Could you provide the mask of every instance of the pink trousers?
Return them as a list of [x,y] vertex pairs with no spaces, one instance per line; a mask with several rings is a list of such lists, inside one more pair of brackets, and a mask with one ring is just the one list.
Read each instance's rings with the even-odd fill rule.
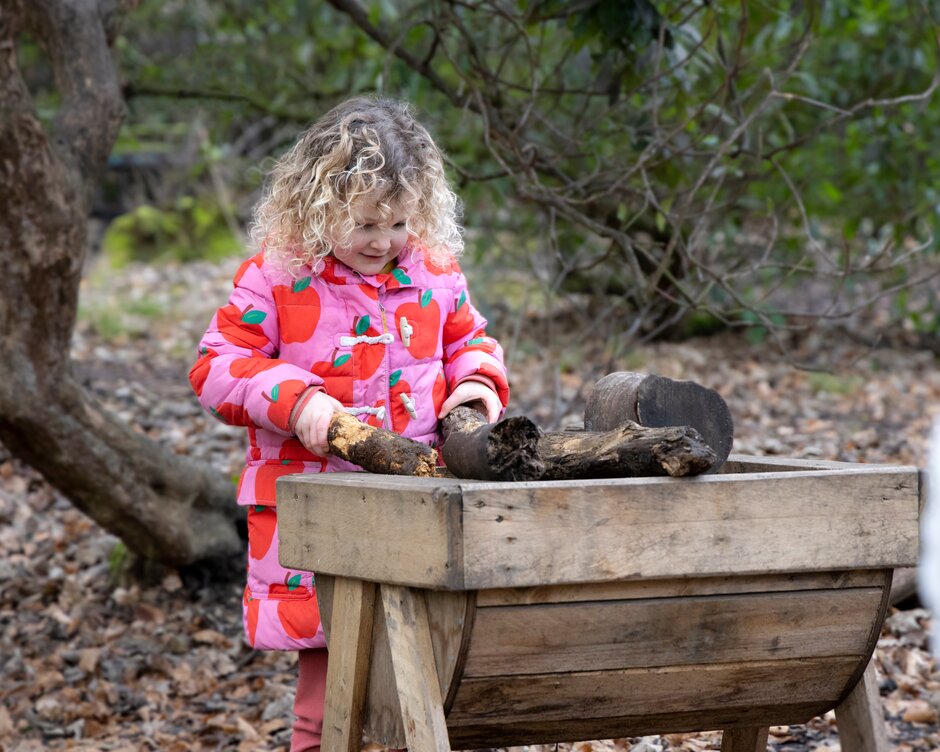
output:
[[324,710],[328,658],[326,648],[314,648],[299,651],[299,671],[294,706],[295,721],[292,732],[290,752],[320,752]]

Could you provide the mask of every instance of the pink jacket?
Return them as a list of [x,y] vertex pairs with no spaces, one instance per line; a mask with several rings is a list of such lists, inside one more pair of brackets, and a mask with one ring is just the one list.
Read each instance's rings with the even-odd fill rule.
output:
[[437,413],[450,390],[462,380],[479,373],[493,379],[504,407],[510,393],[500,345],[485,334],[486,321],[469,302],[466,280],[456,263],[442,269],[426,264],[420,251],[406,246],[391,273],[364,277],[329,256],[315,275],[308,267],[295,278],[268,265],[260,253],[245,262],[237,272],[228,304],[218,310],[200,344],[200,355],[189,376],[202,405],[223,422],[248,427],[249,447],[237,494],[238,504],[247,505],[249,534],[248,582],[244,599],[245,626],[250,645],[265,649],[298,649],[323,645],[312,573],[287,571],[277,560],[275,480],[289,473],[353,470],[360,469],[335,457],[321,458],[307,451],[288,431],[288,420],[299,395],[310,385],[321,386],[360,419],[435,446],[439,440]]

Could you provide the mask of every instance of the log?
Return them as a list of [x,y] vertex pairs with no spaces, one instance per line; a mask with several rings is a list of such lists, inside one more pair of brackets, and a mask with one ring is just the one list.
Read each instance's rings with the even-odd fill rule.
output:
[[444,438],[441,453],[448,470],[458,478],[498,481],[517,481],[536,480],[541,477],[545,469],[538,450],[541,431],[530,419],[523,417],[512,417],[493,424],[488,423],[479,412],[469,407],[461,405],[455,408],[444,418],[442,429]]
[[565,480],[599,478],[649,476],[680,476],[697,475],[711,468],[717,456],[696,430],[688,427],[647,428],[631,422],[606,432],[571,431],[543,434],[528,418],[510,418],[495,424],[488,424],[476,410],[460,406],[444,419],[443,430],[445,439],[441,452],[448,470],[456,477],[483,480]]
[[429,446],[401,436],[391,431],[370,426],[345,413],[335,412],[331,420],[327,437],[331,452],[342,459],[352,462],[373,473],[429,477],[436,476],[437,452]]
[[716,453],[695,429],[687,426],[649,428],[630,421],[610,431],[602,432],[576,431],[546,434],[539,440],[539,450],[546,468],[540,480],[568,480],[594,478],[661,476],[683,477],[701,474],[711,469],[716,459]]
[[659,376],[627,372],[616,372],[601,378],[588,398],[585,413],[585,428],[590,431],[609,431],[629,421],[648,427],[690,426],[697,431],[716,455],[708,472],[716,471],[727,459],[733,443],[733,421],[727,404],[717,392],[691,381],[678,381]]

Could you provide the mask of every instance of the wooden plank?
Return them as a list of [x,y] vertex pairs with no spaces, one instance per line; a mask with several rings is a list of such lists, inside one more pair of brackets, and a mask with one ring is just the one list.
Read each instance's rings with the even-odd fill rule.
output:
[[464,679],[483,676],[569,672],[693,664],[777,660],[832,656],[856,656],[859,663],[867,647],[871,626],[882,600],[882,589],[868,588],[844,590],[590,602],[478,608],[464,671]]
[[442,705],[441,690],[435,667],[425,602],[422,595],[402,586],[384,584],[380,586],[386,626],[408,749],[414,752],[451,752]]
[[722,738],[721,752],[766,752],[770,728],[766,727],[750,727],[738,729],[730,729],[724,732]]
[[375,585],[348,578],[338,578],[334,585],[333,615],[334,621],[333,640],[330,646],[322,742],[323,748],[340,752],[359,752],[361,745],[362,714],[371,647],[371,636],[375,594]]
[[741,473],[816,470],[851,470],[862,466],[866,467],[887,468],[898,467],[892,465],[849,462],[807,458],[791,458],[771,456],[756,456],[731,453],[719,472],[723,473]]
[[464,586],[478,589],[632,579],[913,566],[918,552],[917,475],[916,468],[870,469],[863,467],[851,470],[809,471],[702,476],[692,479],[657,478],[501,484],[480,483],[463,487]]
[[434,657],[445,713],[449,708],[456,690],[455,680],[462,672],[475,615],[475,600],[473,593],[424,590],[423,595],[426,602],[429,626]]
[[846,681],[860,661],[856,656],[726,664],[714,664],[568,673],[468,678],[462,680],[448,719],[449,726],[486,722],[559,721],[569,719],[575,707],[579,716],[592,718],[688,712],[709,713],[718,709],[784,704],[793,698],[828,708],[834,707]]
[[401,711],[383,608],[376,608],[372,637],[372,654],[363,720],[364,733],[366,738],[392,748],[403,748],[406,743],[404,727],[402,723]]
[[330,633],[332,618],[332,608],[335,579],[333,576],[316,574],[315,577],[315,589],[321,621],[323,627],[324,635],[328,645],[330,641]]
[[874,664],[870,662],[862,675],[860,680],[841,704],[836,707],[836,719],[842,752],[887,752],[889,748],[883,712]]
[[319,475],[292,475],[278,480],[279,556],[282,566],[382,582],[392,582],[446,589],[461,589],[462,572],[460,487],[455,480],[330,473]]
[[581,716],[559,721],[515,721],[511,720],[480,721],[472,725],[449,725],[450,739],[454,749],[473,749],[577,741],[593,739],[606,739],[666,733],[677,733],[755,725],[801,724],[826,711],[826,707],[816,704],[802,703],[712,710],[705,712],[684,712],[667,714],[629,715],[606,718],[590,718]]
[[875,587],[882,587],[885,575],[879,570],[838,570],[827,572],[811,572],[757,575],[637,580],[630,580],[599,583],[490,589],[477,591],[477,606],[482,608],[492,606],[669,597],[704,595]]

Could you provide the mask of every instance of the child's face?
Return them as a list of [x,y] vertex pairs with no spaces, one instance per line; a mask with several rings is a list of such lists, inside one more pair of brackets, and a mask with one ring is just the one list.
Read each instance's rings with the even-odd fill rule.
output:
[[364,199],[354,204],[352,214],[356,224],[356,228],[351,235],[347,245],[335,248],[334,253],[343,263],[363,275],[374,275],[380,273],[389,262],[396,258],[408,240],[407,221],[414,210],[414,203],[410,201],[391,202],[391,214],[383,219],[374,200]]

